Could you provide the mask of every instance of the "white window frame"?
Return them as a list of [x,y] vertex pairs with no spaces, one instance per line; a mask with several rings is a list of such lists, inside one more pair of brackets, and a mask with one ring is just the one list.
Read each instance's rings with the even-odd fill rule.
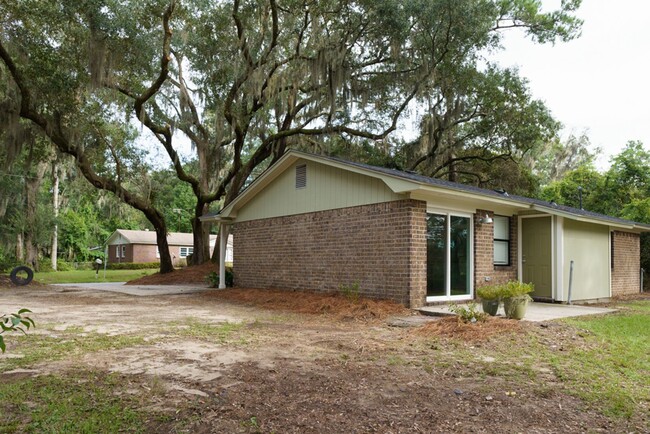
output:
[[[458,212],[427,207],[427,214],[434,214],[443,215],[447,217],[446,250],[446,265],[447,269],[446,276],[446,295],[442,296],[426,296],[426,302],[466,300],[472,300],[474,297],[474,223],[473,214],[470,213]],[[451,266],[450,243],[447,241],[450,239],[451,229],[450,220],[451,216],[469,218],[469,271],[469,293],[461,295],[451,295],[451,277],[450,272]]]
[[185,258],[190,255],[193,254],[193,247],[180,247],[179,250],[179,257],[181,258]]
[[[498,215],[493,215],[493,265],[498,266],[512,266],[512,260],[510,252],[511,248],[511,221],[510,217],[506,216]],[[507,253],[506,251],[507,258],[506,262],[497,262],[494,252],[496,252],[496,243],[507,243]],[[499,238],[497,239],[495,235],[496,231],[497,221],[505,221],[507,225],[507,229],[506,234],[508,238]]]

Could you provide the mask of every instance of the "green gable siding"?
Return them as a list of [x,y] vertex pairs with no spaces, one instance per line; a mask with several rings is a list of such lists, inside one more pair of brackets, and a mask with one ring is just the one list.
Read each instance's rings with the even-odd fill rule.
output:
[[[311,161],[299,160],[283,172],[238,211],[237,218],[238,222],[341,208],[407,199],[406,195],[395,194],[379,179]],[[306,188],[296,188],[296,166],[307,165],[306,176]]]

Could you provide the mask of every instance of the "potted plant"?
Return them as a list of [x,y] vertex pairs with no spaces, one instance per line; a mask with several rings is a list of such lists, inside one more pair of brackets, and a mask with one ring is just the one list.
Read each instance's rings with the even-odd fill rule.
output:
[[532,283],[525,283],[517,281],[511,281],[504,285],[502,292],[505,313],[507,318],[520,320],[525,316],[527,305],[532,299],[528,294],[533,291],[534,287]]
[[481,299],[483,311],[491,316],[496,316],[500,304],[501,298],[501,286],[485,286],[477,289],[477,296]]

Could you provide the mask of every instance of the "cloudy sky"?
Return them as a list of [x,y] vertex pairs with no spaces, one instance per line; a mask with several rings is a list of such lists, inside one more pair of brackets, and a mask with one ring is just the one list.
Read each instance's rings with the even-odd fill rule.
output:
[[[555,117],[565,125],[564,135],[571,133],[579,134],[585,131],[594,145],[602,148],[603,152],[597,164],[601,168],[608,166],[609,157],[619,152],[628,140],[641,140],[650,150],[650,0],[584,0],[578,14],[584,21],[582,36],[574,41],[552,45],[539,45],[523,38],[521,33],[511,32],[507,34],[504,51],[494,57],[504,66],[518,66],[522,76],[527,77],[534,96],[545,101]],[[543,0],[545,8],[557,5],[559,1]]]

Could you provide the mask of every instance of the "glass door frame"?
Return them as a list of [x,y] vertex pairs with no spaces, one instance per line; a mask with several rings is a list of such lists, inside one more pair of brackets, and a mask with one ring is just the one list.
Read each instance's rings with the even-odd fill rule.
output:
[[[452,301],[471,300],[474,298],[474,221],[474,215],[470,213],[451,211],[427,207],[427,214],[436,214],[446,217],[446,238],[445,242],[446,256],[446,268],[445,285],[446,295],[442,296],[426,296],[426,302]],[[469,293],[460,295],[451,295],[451,221],[451,216],[458,217],[468,218],[469,222],[469,252],[468,256],[469,262],[469,283]]]

